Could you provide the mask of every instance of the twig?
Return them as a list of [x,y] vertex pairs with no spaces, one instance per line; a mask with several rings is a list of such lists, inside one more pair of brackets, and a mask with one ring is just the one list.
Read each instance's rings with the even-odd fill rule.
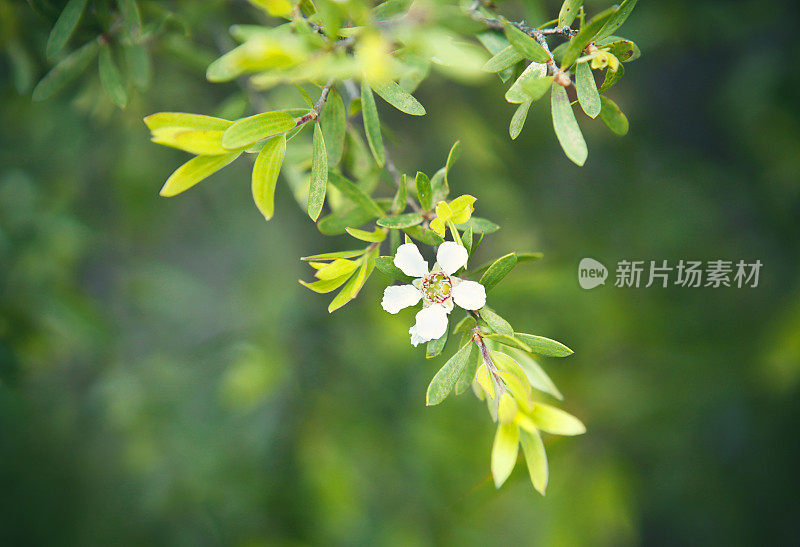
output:
[[317,119],[326,103],[335,80],[330,79],[321,91],[320,97],[313,107],[311,111],[297,120],[296,127]]

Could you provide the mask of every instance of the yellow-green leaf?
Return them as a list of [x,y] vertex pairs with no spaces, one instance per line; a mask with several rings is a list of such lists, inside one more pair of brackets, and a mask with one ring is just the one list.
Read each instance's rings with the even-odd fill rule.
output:
[[559,12],[558,22],[558,26],[570,26],[578,14],[580,7],[584,0],[565,0]]
[[570,436],[579,435],[585,433],[586,429],[583,423],[575,417],[568,413],[552,406],[541,403],[534,403],[530,416],[538,428],[544,431],[552,434]]
[[576,85],[577,96],[580,104],[585,113],[591,118],[596,118],[601,110],[601,101],[593,74],[588,62],[578,62],[576,66]]
[[203,115],[178,112],[160,112],[148,116],[144,118],[144,122],[151,131],[163,128],[178,128],[202,130],[226,130],[233,122],[224,119]]
[[399,110],[410,115],[421,116],[426,114],[425,109],[419,101],[394,81],[389,80],[383,83],[372,85],[372,89],[382,98],[387,102]]
[[491,470],[494,482],[496,488],[499,488],[507,479],[513,470],[517,458],[519,446],[519,430],[518,426],[513,424],[502,424],[498,426],[492,449],[491,460]]
[[327,152],[329,165],[333,166],[338,164],[341,159],[344,148],[345,135],[346,129],[346,117],[344,104],[341,97],[334,87],[329,92],[328,98],[320,115],[319,120],[323,134]]
[[334,279],[326,280],[321,280],[309,283],[302,280],[298,280],[300,284],[317,293],[324,294],[332,292],[344,284],[351,276],[351,274],[346,274],[342,276]]
[[531,481],[534,487],[540,494],[544,495],[547,486],[549,473],[546,452],[541,438],[538,432],[532,432],[525,430],[520,430],[520,441]]
[[171,197],[185,191],[238,158],[241,152],[234,152],[225,155],[211,156],[199,156],[190,160],[178,168],[168,179],[160,191],[160,195],[164,197]]
[[374,269],[375,261],[378,251],[377,247],[366,255],[360,269],[348,282],[329,305],[328,310],[331,313],[340,308],[356,297]]
[[265,138],[288,131],[296,126],[296,120],[286,112],[275,111],[254,115],[237,121],[228,127],[223,135],[222,144],[225,148],[234,149],[248,146]]
[[605,124],[616,134],[622,136],[628,133],[629,129],[629,123],[627,118],[615,102],[605,96],[601,96],[601,101],[602,107],[600,111],[600,117]]
[[314,126],[314,131],[312,149],[312,162],[311,177],[308,200],[308,213],[310,218],[316,222],[321,212],[325,199],[328,180],[328,159],[323,134],[318,122]]
[[197,130],[174,127],[165,127],[157,129],[152,132],[152,142],[186,151],[196,155],[219,155],[232,152],[222,147],[221,142],[223,130]]
[[372,232],[349,227],[345,228],[349,234],[357,239],[367,242],[381,242],[385,240],[386,236],[386,230],[378,228]]
[[565,88],[553,81],[551,95],[551,105],[553,125],[557,137],[566,156],[580,167],[584,164],[588,155],[588,150],[580,128],[577,123]]
[[252,192],[254,200],[259,210],[266,219],[270,220],[274,213],[274,199],[276,184],[286,150],[286,139],[284,135],[279,135],[269,140],[258,155],[252,173]]

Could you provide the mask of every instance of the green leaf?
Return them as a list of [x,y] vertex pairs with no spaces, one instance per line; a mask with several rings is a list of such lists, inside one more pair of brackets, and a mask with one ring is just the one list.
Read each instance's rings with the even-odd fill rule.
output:
[[623,136],[627,134],[629,130],[629,123],[627,118],[618,106],[610,99],[604,96],[601,96],[602,107],[600,113],[600,117],[604,123],[608,126],[611,131],[618,135]]
[[[477,34],[476,36],[481,43],[492,55],[496,55],[506,48],[510,46],[510,44],[503,34],[492,31],[488,31]],[[498,75],[502,82],[507,82],[514,74],[514,67],[509,67],[499,72]],[[520,58],[521,61],[523,58],[517,51],[517,54]]]
[[340,287],[350,278],[352,274],[346,274],[335,279],[325,280],[321,280],[309,283],[302,280],[298,280],[300,284],[315,292],[322,294],[330,293]]
[[128,23],[133,32],[138,33],[141,26],[141,18],[138,7],[135,0],[117,0],[117,3],[126,23]]
[[144,118],[144,122],[151,131],[163,128],[181,128],[203,130],[226,130],[233,122],[223,119],[203,115],[175,112],[160,112],[148,116]]
[[97,40],[92,40],[69,54],[57,64],[41,79],[32,92],[32,100],[37,102],[45,100],[53,96],[84,71],[97,53],[99,45]]
[[531,481],[534,487],[540,494],[544,495],[547,486],[549,473],[547,459],[545,449],[541,438],[538,432],[532,432],[522,429],[520,431],[520,441]]
[[583,423],[575,417],[564,411],[546,404],[540,403],[534,403],[530,416],[538,428],[548,433],[567,436],[579,435],[585,433],[586,429]]
[[188,189],[222,168],[234,161],[242,153],[239,151],[224,155],[210,156],[199,156],[190,160],[178,168],[167,180],[159,193],[162,197],[172,197]]
[[274,111],[259,114],[238,120],[228,127],[223,135],[222,144],[224,148],[233,149],[249,146],[258,141],[277,134],[284,133],[295,127],[296,123],[295,119],[286,112]]
[[175,127],[163,127],[152,131],[152,135],[151,139],[154,143],[179,149],[197,155],[216,155],[227,154],[231,152],[221,146],[223,130],[198,130]]
[[576,89],[579,102],[583,110],[589,117],[594,119],[600,112],[601,107],[600,98],[596,85],[595,79],[588,61],[577,63],[576,70]]
[[470,356],[473,351],[477,351],[477,347],[472,343],[467,343],[460,348],[445,364],[434,376],[428,387],[426,395],[426,402],[427,406],[431,406],[439,404],[449,395],[469,360]]
[[343,100],[335,88],[331,88],[328,98],[320,115],[319,120],[323,134],[327,152],[329,165],[334,166],[338,164],[343,154],[347,120]]
[[509,45],[491,58],[483,65],[482,69],[487,72],[498,73],[513,66],[524,59],[524,57],[514,45]]
[[575,118],[566,90],[560,85],[554,82],[552,86],[551,99],[551,107],[553,124],[556,135],[567,157],[579,166],[584,164],[589,154],[583,136]]
[[514,331],[509,323],[490,308],[486,307],[486,306],[479,311],[480,318],[496,333],[508,336],[514,336]]
[[[479,366],[483,363],[482,353],[478,350],[471,352],[468,358],[467,363],[457,381],[454,390],[455,395],[459,395],[468,389],[474,380]],[[462,337],[463,340],[471,340],[471,333],[465,333]],[[474,318],[472,321],[474,326]],[[458,331],[454,330],[454,334]],[[468,319],[472,319],[470,316]]]
[[317,122],[314,126],[314,131],[312,149],[312,160],[311,179],[308,200],[308,213],[311,219],[315,221],[319,218],[325,199],[328,180],[328,165],[326,149],[322,131],[319,124]]
[[252,173],[252,179],[251,184],[254,201],[262,214],[268,221],[272,218],[274,211],[274,199],[276,184],[286,150],[286,139],[284,135],[278,135],[268,141],[259,153],[256,159]]
[[361,256],[365,253],[365,249],[357,249],[353,250],[326,253],[303,257],[301,257],[301,260],[306,261],[322,261],[333,260],[341,258],[352,258]]
[[[532,350],[529,346],[520,340],[516,338],[512,335],[504,334],[490,334],[483,337],[494,341],[504,345],[523,350],[524,351],[531,352]],[[504,330],[508,330],[503,326]]]
[[48,37],[46,48],[46,54],[47,58],[52,59],[61,52],[78,24],[88,0],[69,0],[59,16]]
[[463,233],[461,237],[462,244],[468,252],[468,256],[472,254],[473,234],[474,236],[473,229],[470,225]]
[[372,218],[380,217],[384,216],[384,212],[378,204],[363,190],[358,186],[343,176],[333,172],[329,172],[328,176],[329,182],[348,199],[365,212],[370,214]]
[[439,339],[428,341],[426,348],[426,359],[432,359],[440,355],[444,348],[446,344],[448,337],[448,332],[446,329],[445,332]]
[[461,141],[457,140],[452,146],[448,154],[445,167],[445,182],[449,187],[449,182],[448,177],[449,173],[453,166],[460,156],[461,150]]
[[528,113],[533,101],[529,100],[519,105],[510,122],[509,129],[509,133],[512,140],[517,138],[523,129]]
[[514,333],[514,336],[526,344],[531,348],[531,352],[540,355],[554,357],[565,357],[573,354],[572,350],[563,344],[554,340],[540,336],[523,333]]
[[391,210],[394,215],[400,213],[406,208],[407,202],[407,179],[404,173],[400,178],[398,185],[398,189],[392,201]]
[[348,282],[329,305],[328,310],[331,313],[340,308],[356,297],[374,269],[378,248],[376,248],[365,256],[363,263],[358,271]]
[[[376,215],[360,207],[356,207],[346,212],[336,212],[323,217],[318,221],[317,226],[318,230],[324,235],[337,235],[345,233],[347,227],[359,227],[374,219]],[[329,182],[331,182],[331,177],[334,173],[329,171]]]
[[432,246],[437,246],[444,242],[444,239],[430,229],[425,229],[420,226],[413,226],[408,228],[404,228],[403,231],[409,236],[424,244]]
[[511,44],[526,58],[539,63],[546,63],[549,59],[549,55],[536,40],[510,23],[504,21],[505,34]]
[[618,82],[625,73],[625,69],[623,65],[620,65],[615,73],[610,70],[606,70],[605,77],[604,81],[599,90],[600,93],[603,93],[609,89]]
[[581,55],[586,46],[594,39],[596,35],[607,21],[620,9],[617,5],[607,9],[594,17],[582,27],[578,34],[572,37],[561,58],[561,68],[565,69],[571,66]]
[[494,482],[496,488],[498,488],[505,482],[512,472],[516,462],[519,446],[519,427],[515,424],[502,424],[498,426],[492,449],[491,460],[491,470]]
[[150,57],[146,47],[138,44],[124,45],[125,60],[133,85],[140,90],[148,88],[152,79],[152,66]]
[[518,264],[526,262],[534,261],[539,260],[543,258],[543,253],[539,252],[514,252],[518,259]]
[[453,331],[454,334],[462,332],[466,333],[474,328],[477,324],[475,318],[471,315],[467,315],[456,325]]
[[417,172],[415,182],[418,198],[421,206],[424,211],[430,211],[432,208],[432,193],[431,182],[427,175],[421,172]]
[[337,259],[320,268],[316,273],[316,277],[321,280],[329,280],[338,278],[342,276],[350,274],[356,270],[361,265],[361,261],[354,261],[346,259]]
[[378,166],[382,167],[385,163],[385,156],[379,118],[373,94],[368,82],[363,77],[361,85],[361,98],[364,127],[369,147]]
[[394,265],[392,256],[380,256],[376,258],[375,265],[377,269],[391,278],[397,279],[409,283],[413,282],[413,278],[404,274],[401,270]]
[[484,286],[487,292],[503,279],[514,267],[517,263],[517,257],[515,253],[511,253],[499,258],[493,262],[482,276],[479,283]]
[[413,213],[409,213],[393,216],[385,216],[378,219],[377,224],[385,228],[398,229],[408,228],[420,224],[424,219],[421,214],[412,212]]
[[519,104],[531,100],[539,100],[549,88],[553,78],[547,76],[547,69],[546,65],[537,63],[531,63],[522,73],[507,91],[505,95],[506,100],[513,104]]
[[508,353],[520,366],[532,387],[542,392],[547,393],[560,400],[564,397],[550,378],[529,353],[511,347],[507,347],[503,350]]
[[373,231],[360,230],[355,228],[347,227],[346,230],[351,236],[362,241],[374,243],[384,241],[386,238],[386,230],[377,229]]
[[625,0],[619,7],[619,8],[605,23],[598,33],[594,36],[594,40],[597,41],[601,40],[613,34],[626,20],[632,11],[638,0]]
[[584,0],[564,0],[561,8],[559,12],[558,22],[558,26],[570,26],[578,14],[580,7]]
[[422,116],[426,114],[425,108],[421,105],[415,97],[409,93],[394,81],[390,80],[384,83],[373,85],[372,88],[376,93],[388,103],[404,113],[417,116]]
[[456,225],[459,230],[465,230],[472,227],[474,234],[490,234],[499,230],[500,226],[488,220],[481,217],[472,216],[468,222]]

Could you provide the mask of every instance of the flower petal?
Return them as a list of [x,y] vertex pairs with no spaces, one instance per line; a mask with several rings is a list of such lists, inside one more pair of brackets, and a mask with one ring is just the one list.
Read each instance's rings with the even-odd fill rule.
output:
[[453,287],[453,299],[457,305],[466,310],[477,310],[483,307],[486,303],[486,294],[485,287],[478,282],[467,280],[462,280]]
[[468,253],[465,247],[452,241],[446,241],[439,246],[437,253],[437,263],[445,274],[451,275],[466,264],[468,260]]
[[411,343],[415,346],[421,343],[440,338],[446,332],[448,323],[446,309],[440,305],[432,305],[419,311],[416,315],[416,324],[408,331],[411,335]]
[[428,265],[422,256],[418,248],[412,243],[404,243],[398,247],[394,260],[394,265],[398,267],[406,275],[419,278],[425,276],[428,272]]
[[386,287],[381,304],[384,310],[392,314],[396,314],[402,309],[417,304],[422,297],[421,291],[412,285],[393,285]]

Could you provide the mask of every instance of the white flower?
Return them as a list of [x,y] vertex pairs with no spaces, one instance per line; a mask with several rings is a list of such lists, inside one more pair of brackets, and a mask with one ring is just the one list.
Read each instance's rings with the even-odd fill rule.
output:
[[409,330],[412,345],[416,346],[421,343],[437,339],[444,335],[447,329],[448,321],[447,315],[453,310],[454,304],[466,310],[478,310],[486,304],[485,288],[475,281],[463,280],[452,275],[467,263],[468,253],[464,247],[452,241],[446,241],[438,247],[436,264],[430,272],[418,248],[412,243],[405,243],[398,248],[393,263],[406,275],[417,278],[411,285],[389,286],[385,289],[381,305],[388,312],[394,314],[407,307],[416,305],[419,301],[423,300],[423,307],[416,315],[416,324]]

